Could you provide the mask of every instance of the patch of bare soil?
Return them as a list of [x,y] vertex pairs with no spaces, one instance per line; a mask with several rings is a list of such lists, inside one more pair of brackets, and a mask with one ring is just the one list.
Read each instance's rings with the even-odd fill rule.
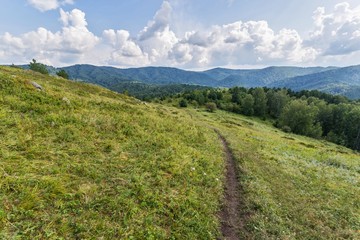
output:
[[242,191],[239,182],[239,171],[237,170],[236,163],[235,159],[227,141],[218,131],[216,131],[223,145],[226,163],[226,167],[224,193],[224,200],[222,208],[219,214],[220,219],[221,223],[221,231],[224,239],[229,240],[233,240],[240,239],[240,233],[244,227],[244,222],[240,209],[242,202],[242,200],[240,196]]

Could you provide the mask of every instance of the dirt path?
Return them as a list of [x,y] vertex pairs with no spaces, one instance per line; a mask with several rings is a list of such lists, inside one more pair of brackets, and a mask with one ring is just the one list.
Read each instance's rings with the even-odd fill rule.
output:
[[240,231],[243,229],[244,225],[241,215],[240,210],[240,206],[242,201],[240,197],[241,190],[238,178],[238,173],[235,160],[233,155],[225,138],[221,135],[219,131],[215,130],[219,137],[223,145],[225,155],[226,159],[226,174],[224,194],[224,201],[223,206],[219,215],[221,223],[221,231],[224,239],[231,240],[240,239],[239,236]]

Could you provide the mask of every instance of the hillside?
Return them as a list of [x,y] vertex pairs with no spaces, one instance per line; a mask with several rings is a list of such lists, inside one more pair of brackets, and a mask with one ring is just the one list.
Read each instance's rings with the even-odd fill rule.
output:
[[[0,200],[0,239],[92,239],[167,239],[171,236],[175,238],[204,239],[214,239],[219,233],[219,222],[216,216],[222,191],[222,149],[213,130],[199,127],[190,117],[178,111],[157,105],[145,104],[139,101],[96,86],[66,80],[8,67],[0,67]],[[44,90],[40,91],[33,86],[32,81],[42,86]]]
[[328,68],[316,67],[303,68],[297,67],[270,67],[262,69],[250,70],[236,71],[222,79],[219,83],[220,86],[229,87],[237,86],[250,87],[262,87],[267,85],[278,81],[283,79],[297,76],[301,76],[328,70]]
[[[218,110],[212,113],[200,108],[178,108],[178,102],[164,101],[168,105],[148,104],[94,85],[65,80],[9,67],[0,67],[0,191],[0,239],[221,239],[223,234],[220,226],[236,224],[240,230],[238,239],[358,239],[360,235],[360,207],[358,203],[360,171],[360,156],[358,152],[327,142],[286,133],[272,127],[271,123]],[[238,221],[230,224],[218,215],[229,196],[223,196],[224,188],[227,189],[225,159],[229,154],[235,162],[234,177],[238,180],[239,192],[233,192],[239,201]],[[225,153],[223,144],[230,148]],[[222,142],[215,130],[224,138]],[[39,84],[43,89],[35,89]]]
[[69,74],[72,79],[80,79],[92,83],[107,87],[126,81],[136,81],[151,84],[191,84],[207,86],[215,86],[214,79],[203,73],[182,70],[174,68],[160,67],[151,67],[137,68],[121,69],[110,67],[99,67],[88,65],[77,65],[63,68]]
[[360,155],[348,149],[325,141],[321,141],[282,132],[261,121],[235,114],[231,114],[220,111],[213,113],[189,109],[189,114],[206,124],[218,129],[226,139],[229,144],[236,161],[241,188],[240,193],[241,198],[240,203],[243,228],[239,239],[336,239],[360,239],[360,216],[359,196],[360,194]]
[[270,87],[284,87],[292,89],[296,91],[303,90],[318,90],[333,94],[339,94],[344,95],[350,98],[360,98],[360,91],[356,91],[356,89],[359,90],[360,84],[360,66],[351,66],[347,67],[329,70],[330,71],[319,72],[303,76],[299,76],[291,78],[284,79],[281,81],[273,83],[268,85]]
[[263,69],[243,70],[237,70],[221,68],[217,68],[201,72],[187,71],[175,68],[157,67],[149,67],[122,69],[110,67],[99,67],[88,65],[77,65],[63,68],[61,68],[67,71],[72,79],[78,79],[108,87],[126,81],[136,81],[151,84],[194,84],[215,87],[230,87],[237,86],[252,87],[263,86],[287,78],[305,75],[328,70],[333,68],[327,68],[315,67],[311,68],[289,67],[271,67]]

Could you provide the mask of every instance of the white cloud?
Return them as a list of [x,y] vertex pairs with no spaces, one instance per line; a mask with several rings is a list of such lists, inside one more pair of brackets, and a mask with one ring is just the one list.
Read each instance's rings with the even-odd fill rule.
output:
[[170,23],[172,8],[168,1],[164,1],[160,9],[156,13],[153,20],[149,22],[145,28],[139,33],[138,37],[138,41],[144,52],[145,52],[149,55],[149,59],[152,63],[159,64],[166,62],[169,53],[178,41],[178,39],[174,32],[170,28]]
[[311,34],[309,41],[306,41],[308,45],[314,46],[320,50],[324,56],[344,55],[352,53],[360,50],[360,7],[352,8],[349,3],[345,2],[336,5],[331,13],[326,14],[325,8],[319,7],[314,13],[315,30]]
[[108,46],[108,50],[109,56],[106,62],[107,64],[116,65],[126,66],[131,65],[145,65],[150,63],[148,59],[148,55],[143,52],[139,45],[136,44],[135,41],[130,38],[130,33],[124,30],[120,30],[116,31],[112,29],[103,31],[103,43],[110,46]]
[[53,10],[59,8],[61,5],[72,4],[75,2],[72,0],[61,0],[63,1],[55,0],[28,0],[28,3],[34,7],[35,8],[43,12],[46,11]]
[[27,60],[33,58],[50,63],[61,63],[63,59],[75,61],[88,52],[93,50],[96,45],[99,41],[99,38],[97,37],[86,28],[85,14],[82,11],[75,9],[70,12],[65,12],[60,9],[61,19],[64,25],[62,30],[54,33],[46,29],[41,27],[34,31],[29,32],[17,37],[13,36],[9,33],[6,33],[2,36],[0,36],[0,49],[7,49],[7,56],[11,58],[16,57]]
[[[64,25],[60,31],[53,32],[41,27],[36,30],[17,36],[7,33],[0,35],[0,60],[23,62],[33,58],[54,65],[62,65],[76,63],[88,63],[105,65],[124,66],[164,65],[190,68],[235,65],[266,65],[283,64],[310,65],[315,62],[322,63],[350,61],[348,55],[358,53],[360,49],[360,7],[354,9],[347,3],[337,4],[332,12],[326,13],[325,8],[318,8],[314,13],[314,29],[306,40],[295,29],[282,29],[275,32],[266,21],[239,21],[222,25],[215,25],[202,30],[191,29],[183,34],[176,34],[173,28],[174,24],[173,8],[169,0],[165,0],[152,19],[137,35],[131,36],[128,30],[116,30],[112,29],[104,30],[101,36],[97,36],[89,31],[84,12],[77,9],[67,12],[61,9],[59,21]],[[55,1],[28,0],[41,11],[57,8],[64,4],[72,4],[73,0]]]
[[258,21],[240,22],[241,21],[221,26],[214,26],[207,31],[187,32],[184,38],[179,40],[180,44],[177,44],[171,52],[171,58],[181,64],[186,64],[190,66],[200,66],[209,65],[214,66],[231,64],[235,65],[246,64],[258,64],[259,62],[268,63],[276,61],[291,63],[296,63],[314,60],[317,54],[316,50],[310,47],[305,47],[300,36],[295,30],[283,29],[276,33],[269,27],[267,21]]
[[60,19],[65,27],[71,26],[79,28],[84,28],[87,26],[87,22],[85,18],[85,13],[80,10],[76,9],[75,9],[70,12],[66,12],[62,9],[60,9]]

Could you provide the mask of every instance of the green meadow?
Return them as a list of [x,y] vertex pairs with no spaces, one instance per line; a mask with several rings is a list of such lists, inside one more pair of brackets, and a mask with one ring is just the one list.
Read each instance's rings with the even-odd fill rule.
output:
[[[221,182],[223,169],[222,149],[213,130],[199,127],[189,116],[181,112],[157,105],[150,105],[96,86],[73,82],[59,78],[54,78],[32,72],[0,67],[0,239],[178,239],[182,238],[195,239],[213,239],[219,236],[217,214],[223,187]],[[31,85],[32,80],[41,85],[45,91],[39,91]]]
[[240,234],[242,239],[360,239],[360,156],[358,152],[324,141],[315,140],[310,138],[282,132],[263,121],[224,112],[209,113],[200,110],[196,111],[192,110],[190,114],[196,116],[199,120],[220,130],[229,143],[237,162],[242,190],[241,202],[243,206],[241,212],[245,222],[244,232]]
[[[351,150],[326,142],[282,132],[272,127],[270,123],[217,110],[213,114],[202,109],[178,108],[159,104],[147,103],[95,86],[8,67],[0,67],[0,239],[221,239],[220,222],[218,215],[222,205],[225,167],[223,147],[214,129],[218,130],[227,140],[236,160],[241,188],[241,213],[244,229],[239,235],[239,239],[360,239],[360,154]],[[36,90],[32,81],[42,86],[44,90]]]

